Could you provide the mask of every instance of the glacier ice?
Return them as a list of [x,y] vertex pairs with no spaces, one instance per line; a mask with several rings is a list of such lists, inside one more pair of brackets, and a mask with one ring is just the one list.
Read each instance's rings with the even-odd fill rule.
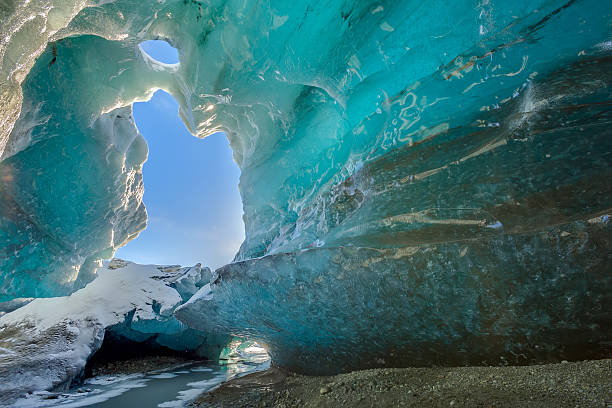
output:
[[[38,298],[15,310],[0,317],[0,404],[7,404],[27,392],[65,388],[82,375],[87,361],[101,346],[105,336],[141,342],[147,341],[178,351],[188,351],[213,360],[217,358],[231,339],[228,335],[202,332],[187,327],[173,317],[173,310],[184,301],[176,287],[187,281],[206,279],[211,272],[199,265],[187,268],[136,264],[119,260],[114,260],[99,270],[97,279],[69,296],[49,298]],[[183,296],[190,293],[183,291]]]
[[[240,168],[246,237],[234,263],[220,269],[209,287],[190,280],[176,290],[199,291],[175,313],[190,326],[241,335],[265,342],[276,362],[305,370],[418,363],[519,362],[608,354],[612,331],[609,265],[611,233],[607,216],[612,210],[612,155],[609,100],[612,69],[610,11],[603,1],[542,0],[438,1],[327,1],[324,6],[310,0],[254,2],[218,0],[35,1],[10,3],[0,9],[0,75],[0,271],[0,300],[68,294],[94,279],[96,266],[146,226],[146,212],[142,203],[142,165],[148,151],[131,118],[130,104],[163,88],[177,100],[186,127],[199,138],[224,130]],[[137,45],[148,39],[164,39],[179,50],[180,64],[168,65],[154,61]]]
[[[322,373],[388,365],[435,365],[526,364],[540,361],[598,357],[608,352],[610,316],[605,306],[610,304],[609,254],[612,246],[605,238],[610,232],[611,225],[597,220],[592,222],[575,222],[531,234],[501,235],[484,240],[472,240],[383,249],[351,247],[317,248],[234,263],[220,268],[216,282],[203,288],[188,302],[178,307],[174,314],[189,326],[208,331],[226,330],[259,339],[275,363],[295,370]],[[565,265],[550,268],[563,258]],[[503,274],[498,273],[500,263],[505,265]],[[529,255],[536,250],[538,257]]]

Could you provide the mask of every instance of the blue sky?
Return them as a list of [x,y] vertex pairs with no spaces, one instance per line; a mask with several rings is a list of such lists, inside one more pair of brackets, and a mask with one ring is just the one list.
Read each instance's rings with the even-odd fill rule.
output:
[[[145,191],[144,200],[148,214],[148,226],[137,238],[118,250],[115,256],[140,263],[192,265],[199,262],[213,268],[224,265],[232,260],[244,237],[244,227],[242,219],[242,204],[238,190],[240,172],[232,157],[232,152],[226,137],[222,132],[201,140],[191,135],[178,116],[178,105],[172,97],[163,91],[157,91],[149,102],[135,103],[133,108],[136,124],[149,145],[149,155],[143,170]],[[165,43],[143,46],[146,52],[160,61],[169,63],[176,62],[176,51]]]

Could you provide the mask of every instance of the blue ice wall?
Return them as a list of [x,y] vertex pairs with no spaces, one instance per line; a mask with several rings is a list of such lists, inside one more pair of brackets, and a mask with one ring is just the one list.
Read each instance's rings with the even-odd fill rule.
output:
[[[568,65],[528,84],[527,94],[538,88],[539,101],[516,98],[497,109],[478,114],[472,127],[449,130],[445,135],[402,147],[364,164],[335,189],[321,197],[322,221],[315,228],[327,227],[330,231],[320,245],[237,262],[218,269],[216,281],[178,309],[175,315],[190,326],[205,330],[238,332],[264,342],[275,363],[304,372],[328,373],[367,367],[413,365],[522,364],[609,356],[612,319],[607,311],[612,304],[610,267],[612,248],[609,213],[612,137],[608,124],[612,114],[606,99],[612,90],[612,58],[605,56]],[[547,101],[536,111],[522,112],[526,103],[537,105]]]
[[[278,362],[307,370],[317,367],[350,368],[350,360],[367,366],[418,362],[415,351],[430,343],[446,362],[548,359],[557,352],[577,357],[581,348],[603,354],[611,336],[610,319],[603,312],[610,304],[608,212],[612,206],[609,116],[611,10],[601,1],[331,1],[327,2],[153,1],[120,0],[101,4],[30,2],[3,9],[7,23],[0,33],[11,40],[0,44],[2,63],[0,145],[4,147],[0,263],[4,299],[70,291],[93,277],[93,264],[136,235],[146,222],[139,185],[146,149],[129,116],[129,103],[147,98],[154,89],[164,88],[178,100],[186,126],[197,138],[225,131],[240,169],[246,237],[234,264],[221,268],[217,282],[178,313],[186,323],[262,339]],[[165,39],[179,50],[179,65],[160,65],[143,54],[137,44],[148,39]],[[368,351],[358,348],[352,356],[347,345],[369,343]],[[266,294],[251,286],[264,279]],[[287,319],[294,311],[302,311],[304,319]],[[353,314],[351,299],[364,299]],[[329,361],[321,361],[322,351],[333,351]],[[25,19],[28,13],[46,18]]]

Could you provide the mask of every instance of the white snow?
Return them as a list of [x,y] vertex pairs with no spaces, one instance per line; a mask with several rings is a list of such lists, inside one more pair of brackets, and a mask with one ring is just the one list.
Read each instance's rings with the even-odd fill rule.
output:
[[154,265],[140,265],[123,261],[113,261],[98,270],[98,277],[83,288],[66,297],[38,298],[15,310],[0,317],[0,404],[8,403],[27,392],[66,388],[74,378],[81,373],[88,359],[102,344],[105,328],[124,321],[128,313],[134,311],[134,318],[140,321],[160,322],[152,327],[163,327],[165,322],[173,318],[173,310],[183,302],[182,297],[174,287],[174,282],[181,281],[183,273],[188,275],[186,280],[193,284],[201,270],[199,265],[193,268],[167,268]]
[[64,320],[78,320],[95,319],[105,327],[118,323],[123,320],[124,315],[135,308],[142,318],[152,318],[156,315],[151,306],[153,300],[161,305],[160,314],[164,316],[170,315],[175,308],[183,301],[176,290],[166,285],[165,281],[158,279],[167,275],[161,271],[154,265],[141,265],[130,263],[124,267],[117,269],[110,269],[102,268],[98,270],[98,278],[83,288],[66,297],[44,298],[39,298],[12,312],[0,317],[0,325],[14,324],[28,320],[33,322],[38,330],[42,331],[56,325]]

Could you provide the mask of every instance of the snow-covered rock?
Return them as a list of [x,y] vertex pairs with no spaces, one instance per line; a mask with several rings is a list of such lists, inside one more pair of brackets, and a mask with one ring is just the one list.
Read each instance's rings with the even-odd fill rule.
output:
[[66,297],[38,298],[0,318],[0,403],[7,403],[26,392],[64,388],[81,375],[89,357],[100,348],[107,329],[121,335],[132,333],[131,340],[141,341],[155,337],[159,344],[181,350],[197,350],[207,338],[206,334],[186,327],[173,317],[173,310],[183,302],[180,292],[189,294],[188,285],[197,286],[210,272],[199,265],[189,268],[172,268],[153,265],[140,265],[119,260],[115,260],[98,270],[98,278],[83,288]]

